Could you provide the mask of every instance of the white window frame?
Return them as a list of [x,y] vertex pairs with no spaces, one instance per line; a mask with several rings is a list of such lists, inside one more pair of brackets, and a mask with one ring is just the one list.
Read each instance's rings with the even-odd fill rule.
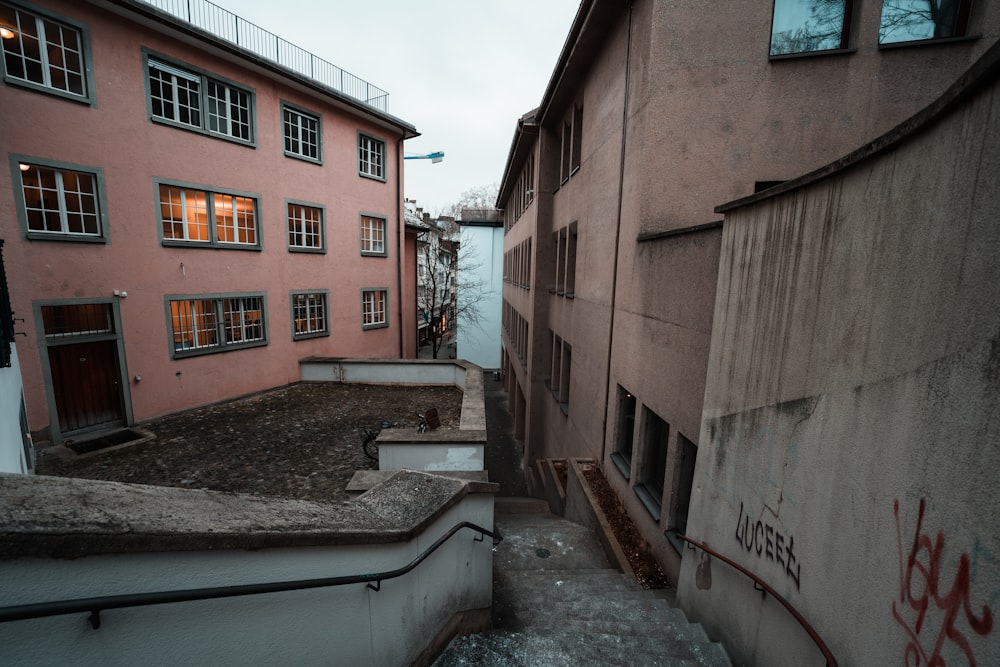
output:
[[287,102],[281,102],[284,155],[290,157],[318,164],[323,164],[322,145],[322,123],[320,115],[309,111]]
[[[158,179],[154,179],[159,237],[163,246],[208,247],[247,250],[261,250],[260,196],[253,193],[215,189],[201,185]],[[190,218],[192,207],[187,204],[187,199],[193,192],[204,195],[208,239],[192,238],[190,232],[191,226],[198,223]],[[180,225],[184,238],[166,236],[165,224]],[[164,218],[164,206],[172,208],[179,207],[183,217],[177,220]],[[164,199],[164,188],[178,190],[178,199]],[[234,240],[227,240],[219,233],[223,230],[230,230]],[[248,238],[252,229],[253,241],[239,240],[241,232]],[[230,225],[226,211],[233,212]],[[241,211],[238,203],[245,203]]]
[[[147,111],[152,122],[197,132],[229,141],[254,146],[256,141],[255,123],[256,119],[255,94],[253,89],[211,74],[189,65],[177,64],[171,59],[144,50]],[[171,97],[153,95],[154,70],[158,73],[154,78],[171,91]],[[186,121],[180,111],[179,93],[183,89],[187,91],[188,103],[183,106],[192,112]],[[154,106],[154,100],[159,101],[159,113]],[[168,104],[173,106],[173,111],[166,110]],[[239,111],[245,112],[246,118],[241,117]]]
[[[168,295],[164,297],[169,349],[173,359],[268,345],[266,294],[260,293],[236,293],[230,294],[187,295]],[[174,304],[187,304],[186,313],[181,305],[175,312]],[[190,327],[185,321],[190,319]]]
[[381,328],[389,327],[389,300],[387,288],[366,288],[362,290],[362,328],[366,330]]
[[364,132],[358,131],[358,153],[359,175],[363,177],[385,182],[387,180],[386,173],[386,144],[384,140]]
[[[108,239],[104,179],[102,170],[97,168],[13,154],[9,157],[18,220],[25,239],[106,243]],[[55,190],[51,192],[54,202],[40,196],[40,203],[43,208],[28,205],[34,197],[29,197],[25,189],[24,174],[30,173],[33,169],[54,172]],[[58,212],[60,230],[32,229],[31,221],[33,211]],[[88,191],[66,191],[65,176],[68,172],[88,177],[93,188]],[[96,232],[71,231],[71,220],[73,216],[90,218],[96,226]],[[85,210],[83,203],[84,198],[92,199],[93,212]],[[69,203],[74,199],[78,202],[71,210]]]
[[[18,2],[1,2],[0,6],[7,8],[12,12],[15,25],[4,26],[13,33],[13,37],[0,39],[0,64],[5,82],[15,85],[93,105],[93,73],[88,31],[84,25],[34,6],[25,6]],[[25,53],[23,41],[24,27],[29,21],[39,44],[46,48],[38,48],[37,59]],[[8,56],[20,62],[22,72],[12,74],[8,67]],[[30,76],[28,65],[29,61],[37,63],[39,77]],[[54,81],[53,73],[62,70],[65,86]],[[75,67],[67,65],[67,55],[79,61]],[[74,91],[70,80],[78,81],[80,91]],[[62,64],[51,56],[55,53],[62,53]],[[15,44],[19,46],[17,50],[10,49]],[[58,29],[58,40],[53,30]]]
[[[288,199],[285,203],[286,219],[286,239],[289,252],[314,253],[326,253],[325,215],[325,206],[309,202]],[[305,244],[304,240],[311,237],[317,237],[317,242],[313,244]],[[315,224],[317,229],[316,233],[309,232],[306,226],[311,224]],[[316,216],[307,218],[307,214]],[[297,243],[296,238],[303,240]]]
[[366,213],[360,213],[359,220],[360,247],[362,256],[388,257],[387,237],[388,229],[388,221],[387,217]]
[[290,293],[290,303],[292,323],[292,340],[300,340],[330,336],[329,323],[329,295],[328,290],[312,290],[310,291],[294,291]]

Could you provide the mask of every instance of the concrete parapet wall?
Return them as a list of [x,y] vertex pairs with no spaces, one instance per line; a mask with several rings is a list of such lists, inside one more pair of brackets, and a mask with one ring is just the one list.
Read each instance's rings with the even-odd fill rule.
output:
[[[0,607],[101,596],[287,581],[388,571],[406,565],[456,524],[466,520],[492,530],[494,484],[401,471],[353,501],[328,504],[210,492],[59,478],[0,475]],[[455,615],[491,607],[492,557],[490,541],[476,542],[476,532],[463,528],[408,575],[382,582],[379,592],[361,584],[103,611],[101,628],[92,630],[83,613],[0,623],[0,647],[9,664],[147,664],[159,660],[173,664],[411,664],[439,632],[455,625]]]

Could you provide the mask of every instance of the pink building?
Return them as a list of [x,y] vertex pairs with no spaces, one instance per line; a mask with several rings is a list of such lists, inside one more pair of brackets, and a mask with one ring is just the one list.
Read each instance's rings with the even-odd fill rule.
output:
[[4,238],[12,305],[26,338],[17,340],[31,430],[54,442],[299,380],[298,360],[309,356],[414,357],[415,346],[412,274],[414,240],[402,226],[403,140],[418,135],[413,126],[387,113],[385,92],[217,8],[195,1],[195,15],[176,17],[137,0],[82,2],[47,0],[42,3],[0,2],[4,80],[0,90],[0,142],[7,157],[0,167],[0,237]]

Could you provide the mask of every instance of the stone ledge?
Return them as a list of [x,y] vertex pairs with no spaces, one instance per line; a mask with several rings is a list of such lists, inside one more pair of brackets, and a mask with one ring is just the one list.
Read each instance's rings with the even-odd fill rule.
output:
[[469,493],[496,492],[494,485],[411,471],[399,471],[355,500],[325,503],[241,494],[53,477],[0,474],[0,561],[24,557],[69,558],[111,553],[219,550],[407,542]]
[[[499,489],[499,485],[488,481],[488,472],[484,470],[476,470],[472,471],[437,471],[425,473],[463,481],[467,483],[469,493],[496,493]],[[396,473],[396,471],[366,470],[359,470],[353,475],[346,488],[347,493],[358,494],[369,490],[382,483]]]

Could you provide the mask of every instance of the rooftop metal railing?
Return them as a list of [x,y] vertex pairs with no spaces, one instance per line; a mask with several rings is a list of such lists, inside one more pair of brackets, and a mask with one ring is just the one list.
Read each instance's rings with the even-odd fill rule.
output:
[[140,2],[188,23],[197,28],[296,73],[309,78],[327,87],[356,99],[380,111],[388,113],[388,92],[381,89],[358,77],[207,0],[137,0]]

